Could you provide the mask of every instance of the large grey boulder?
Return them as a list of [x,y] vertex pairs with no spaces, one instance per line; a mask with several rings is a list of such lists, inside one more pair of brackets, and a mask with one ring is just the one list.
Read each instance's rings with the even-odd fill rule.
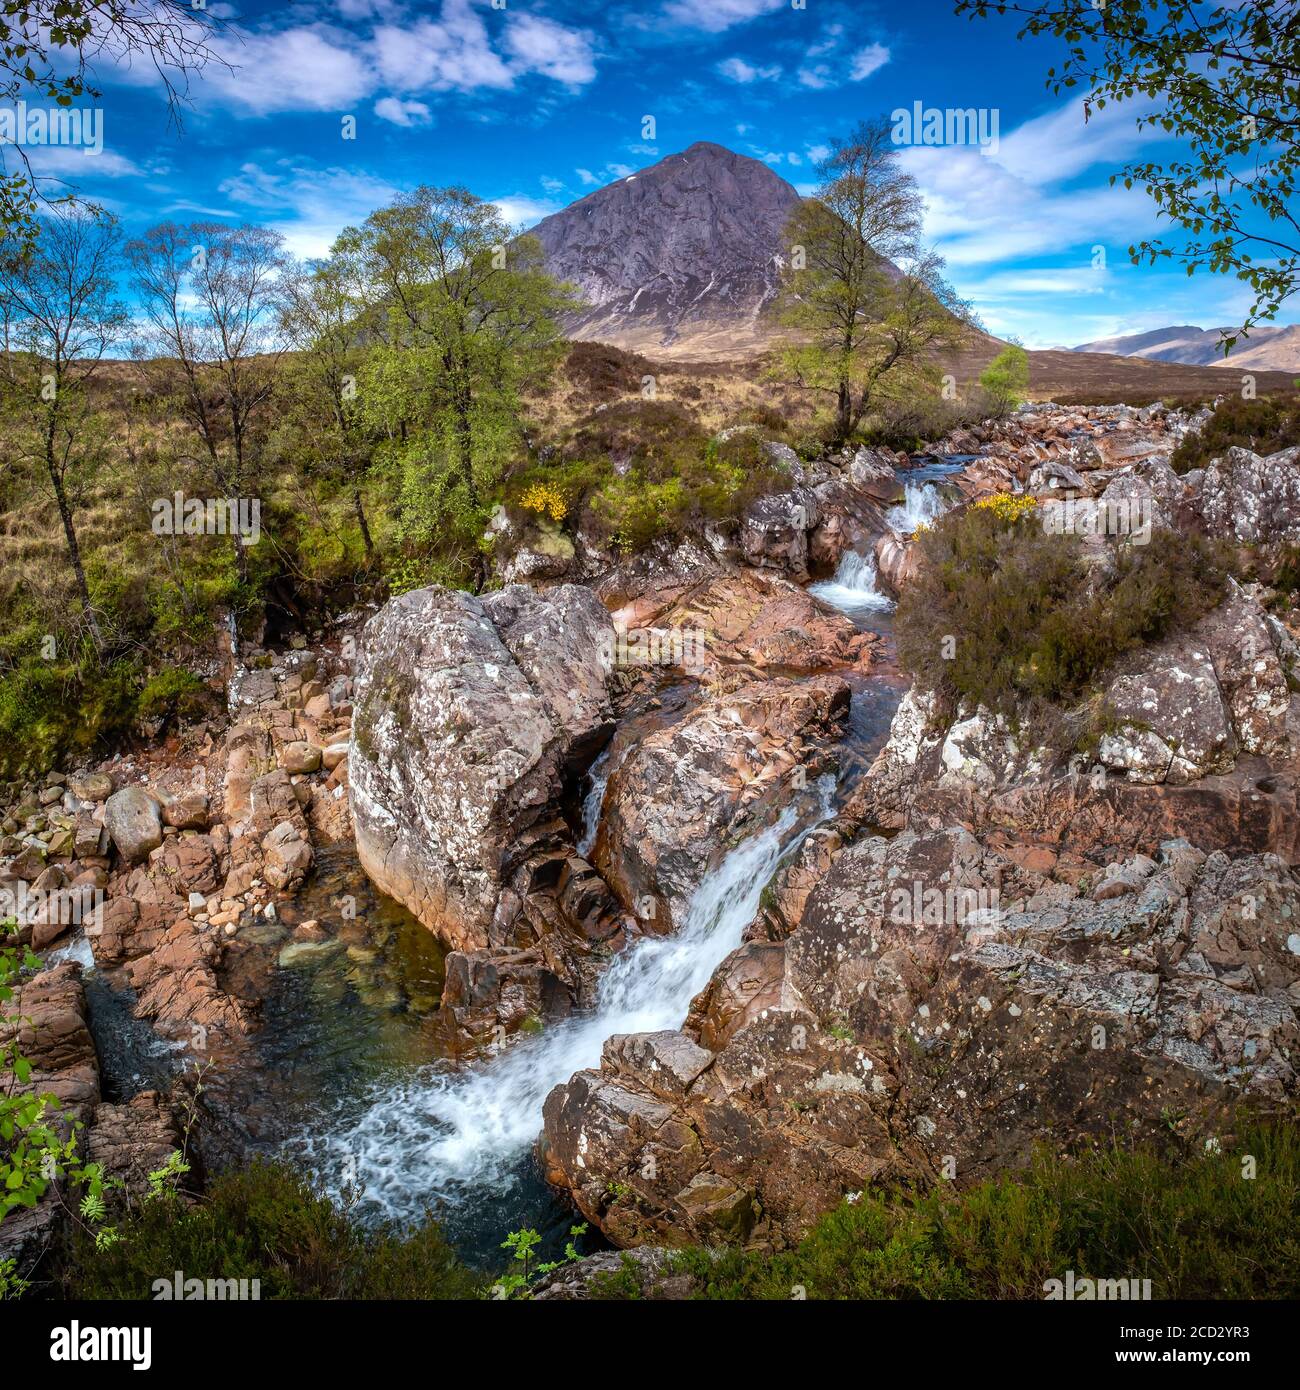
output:
[[530,854],[539,826],[556,819],[564,775],[593,754],[613,715],[608,687],[614,624],[591,589],[565,584],[539,594],[518,585],[481,597],[433,586],[392,599],[367,625],[361,636],[355,677],[356,699],[349,759],[350,789],[359,858],[372,879],[458,950],[485,947],[503,885]]
[[1207,466],[1201,481],[1201,510],[1207,532],[1246,544],[1300,538],[1300,447],[1294,447],[1263,457],[1236,445]]
[[129,786],[111,795],[105,803],[104,824],[121,857],[129,863],[139,862],[161,845],[163,836],[159,803],[142,786]]

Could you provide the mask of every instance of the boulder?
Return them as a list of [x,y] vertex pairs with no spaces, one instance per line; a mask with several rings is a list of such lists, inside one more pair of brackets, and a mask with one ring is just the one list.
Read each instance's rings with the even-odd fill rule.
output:
[[361,633],[355,678],[356,703],[348,763],[359,858],[370,877],[458,950],[485,947],[502,887],[533,848],[535,828],[555,817],[565,777],[593,756],[611,724],[612,708],[608,686],[615,629],[603,606],[590,589],[564,584],[539,594],[518,585],[481,597],[435,587],[417,590],[391,600]]
[[671,726],[641,736],[610,777],[604,800],[604,830],[596,848],[596,863],[624,904],[638,913],[646,930],[666,934],[681,926],[695,892],[704,877],[743,833],[765,823],[833,764],[831,748],[848,712],[850,689],[839,677],[824,676],[805,681],[773,680],[754,682],[704,701]]
[[284,745],[280,752],[280,766],[290,774],[309,774],[318,771],[322,764],[322,750],[305,741],[297,740]]
[[101,772],[92,772],[72,779],[69,785],[73,795],[86,802],[105,802],[114,790],[111,777]]
[[965,1184],[1025,1164],[1038,1142],[1062,1149],[1122,1132],[1154,1141],[1172,1114],[1188,1143],[1223,1131],[1242,1100],[1288,1105],[1297,1092],[1293,1050],[1300,1039],[1300,957],[1292,945],[1300,882],[1274,855],[1206,855],[1177,839],[1113,868],[1125,889],[1096,894],[1016,864],[957,826],[931,832],[860,838],[837,853],[786,942],[744,945],[721,965],[681,1031],[611,1038],[597,1070],[581,1071],[547,1097],[542,1152],[549,1178],[569,1188],[581,1210],[617,1243],[729,1239],[769,1248],[786,1247],[847,1193],[883,1181],[931,1182],[941,1171]]
[[1206,466],[1201,480],[1200,505],[1202,518],[1208,534],[1248,544],[1300,539],[1300,445],[1263,457],[1236,445]]
[[161,845],[163,836],[160,812],[157,800],[141,786],[128,786],[111,795],[105,804],[105,827],[118,852],[127,863],[135,863],[147,857],[150,852]]
[[209,812],[207,795],[199,791],[191,791],[169,798],[162,806],[162,819],[166,824],[178,829],[206,829],[209,822]]

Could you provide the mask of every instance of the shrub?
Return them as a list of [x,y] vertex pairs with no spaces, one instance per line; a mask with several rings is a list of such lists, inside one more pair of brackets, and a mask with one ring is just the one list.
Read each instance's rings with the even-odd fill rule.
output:
[[870,445],[887,447],[908,452],[917,452],[955,430],[977,423],[990,413],[981,393],[976,393],[969,401],[946,400],[936,393],[920,394],[906,400],[887,403],[869,422],[862,432],[862,438]]
[[1226,578],[1218,550],[1203,538],[1153,532],[1148,546],[1119,545],[1113,566],[1102,575],[1087,566],[1079,537],[1047,533],[1036,521],[1032,499],[1002,495],[945,516],[918,537],[922,561],[917,578],[905,588],[898,609],[899,661],[921,684],[954,703],[963,699],[1013,716],[1080,696],[1091,680],[1131,647],[1163,637],[1176,622],[1193,623],[1220,600]]
[[[824,1215],[796,1249],[774,1255],[731,1249],[688,1248],[674,1257],[674,1265],[694,1276],[695,1297],[708,1300],[789,1299],[797,1286],[813,1299],[1043,1299],[1047,1282],[1073,1271],[1076,1279],[1150,1279],[1154,1299],[1293,1299],[1300,1291],[1300,1142],[1292,1120],[1252,1123],[1223,1151],[1189,1150],[1181,1154],[1100,1146],[1066,1158],[1039,1151],[1026,1172],[989,1180],[961,1191],[945,1186],[920,1194],[901,1189],[863,1193]],[[637,1297],[639,1282],[631,1271],[597,1286],[604,1297]],[[1243,1155],[1254,1158],[1255,1177],[1244,1177]]]
[[153,1282],[180,1269],[187,1278],[261,1280],[261,1299],[448,1299],[477,1297],[485,1281],[462,1265],[432,1221],[405,1235],[387,1228],[368,1233],[353,1221],[347,1209],[331,1201],[299,1171],[278,1163],[258,1161],[245,1169],[228,1172],[214,1179],[204,1197],[190,1206],[173,1193],[143,1205],[119,1225],[121,1240],[102,1252],[86,1241],[77,1243],[63,1281],[67,1296],[80,1299],[149,1299]]
[[609,344],[582,341],[572,344],[565,362],[564,372],[573,385],[595,401],[609,401],[620,395],[640,391],[643,377],[653,374],[654,368],[647,359],[637,354],[626,352]]
[[631,554],[661,537],[684,534],[707,523],[735,520],[755,498],[790,483],[783,466],[768,456],[761,430],[739,430],[723,441],[707,437],[688,414],[670,403],[636,401],[598,412],[578,427],[565,449],[571,457],[535,464],[515,475],[505,491],[508,503],[522,513],[572,525]]
[[1271,396],[1248,400],[1235,395],[1222,400],[1201,430],[1187,435],[1177,446],[1171,458],[1171,466],[1179,475],[1203,466],[1226,453],[1230,447],[1241,446],[1261,455],[1267,455],[1300,443],[1300,399]]
[[996,356],[980,375],[979,380],[993,413],[999,415],[1007,414],[1024,400],[1030,377],[1028,356],[1023,347],[1013,343]]

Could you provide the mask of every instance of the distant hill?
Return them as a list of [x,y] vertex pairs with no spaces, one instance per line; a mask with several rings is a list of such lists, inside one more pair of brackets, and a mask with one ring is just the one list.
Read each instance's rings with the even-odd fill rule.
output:
[[1248,338],[1241,338],[1226,360],[1219,344],[1223,330],[1184,325],[1157,329],[1142,333],[1093,341],[1074,348],[1076,352],[1101,353],[1145,358],[1149,360],[1241,370],[1300,372],[1300,325],[1254,328]]

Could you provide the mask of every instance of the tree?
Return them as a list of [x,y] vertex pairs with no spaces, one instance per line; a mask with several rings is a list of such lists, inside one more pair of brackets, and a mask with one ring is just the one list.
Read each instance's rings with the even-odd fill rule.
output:
[[1029,361],[1025,348],[1013,342],[994,358],[980,375],[979,382],[995,412],[1000,415],[1006,414],[1024,399],[1024,393],[1029,384]]
[[373,556],[374,548],[361,493],[361,479],[369,463],[369,452],[356,403],[357,380],[364,358],[362,315],[364,307],[354,295],[351,268],[342,255],[297,265],[283,278],[280,311],[282,328],[299,353],[293,383],[313,406],[321,407],[327,423],[324,450],[331,472],[349,489],[368,562]]
[[104,639],[87,584],[74,516],[100,458],[97,436],[91,426],[88,394],[107,351],[126,329],[126,312],[117,297],[117,275],[121,265],[121,236],[116,222],[105,213],[72,208],[52,213],[41,220],[35,244],[10,248],[0,259],[0,291],[16,343],[26,351],[21,370],[26,379],[15,387],[15,397],[29,420],[31,447],[50,487],[60,517],[86,629],[98,652],[103,650]]
[[463,189],[422,187],[341,234],[332,252],[348,266],[373,344],[362,386],[361,409],[366,419],[401,448],[409,477],[403,505],[420,513],[420,526],[434,535],[454,516],[465,533],[482,526],[484,501],[506,442],[517,438],[520,391],[542,381],[562,351],[558,318],[573,302],[567,290],[541,271],[541,248],[532,237],[513,238],[497,208]]
[[1198,267],[1235,275],[1251,287],[1255,300],[1240,331],[1223,337],[1224,354],[1254,324],[1271,318],[1300,281],[1300,225],[1292,204],[1300,158],[1295,141],[1300,128],[1300,16],[1294,0],[1244,0],[1210,6],[1202,0],[1110,0],[1100,7],[1091,0],[1054,0],[1021,6],[996,0],[957,0],[956,11],[980,17],[1008,11],[1025,19],[1019,37],[1051,35],[1068,45],[1064,64],[1048,69],[1047,86],[1056,93],[1083,85],[1085,119],[1111,102],[1140,102],[1135,118],[1138,128],[1165,132],[1185,142],[1186,155],[1164,162],[1142,160],[1127,165],[1110,179],[1144,187],[1164,215],[1187,233],[1186,242],[1172,247],[1163,237],[1145,240],[1128,249],[1134,263],[1170,260],[1186,266],[1189,276]]
[[831,155],[818,169],[823,181],[816,194],[798,204],[786,229],[792,255],[782,298],[781,321],[797,332],[782,354],[785,367],[800,385],[835,395],[835,437],[846,440],[881,396],[916,381],[939,350],[959,344],[969,312],[941,277],[942,260],[920,244],[922,202],[913,179],[899,167],[888,122],[861,123],[848,139],[834,141]]
[[[152,63],[163,88],[171,119],[178,123],[190,75],[213,62],[230,67],[209,44],[209,35],[223,23],[189,0],[0,0],[0,102],[13,106],[28,94],[65,110],[82,97],[97,99],[101,94],[93,85],[93,69],[100,60],[112,65],[143,59]],[[30,241],[36,234],[39,208],[52,202],[34,175],[21,143],[13,144],[21,167],[5,169],[5,146],[0,143],[0,228]]]
[[[278,314],[281,277],[286,264],[280,235],[263,228],[202,222],[184,226],[168,223],[150,229],[145,236],[128,244],[127,252],[146,325],[137,346],[142,362],[147,351],[156,359],[146,366],[160,389],[172,388],[207,457],[214,495],[230,501],[239,500],[258,475],[259,415],[271,396],[281,351]],[[239,582],[248,583],[248,565],[244,538],[235,526],[230,528]]]

